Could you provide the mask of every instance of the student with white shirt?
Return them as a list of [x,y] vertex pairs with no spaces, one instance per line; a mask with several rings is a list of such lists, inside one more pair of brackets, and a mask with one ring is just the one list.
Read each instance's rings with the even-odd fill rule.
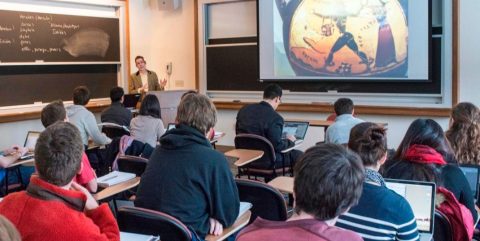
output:
[[135,56],[135,63],[138,71],[130,75],[129,84],[129,93],[133,94],[134,93],[145,93],[151,91],[164,90],[167,80],[165,79],[159,81],[157,74],[153,71],[146,69],[146,62],[143,56]]

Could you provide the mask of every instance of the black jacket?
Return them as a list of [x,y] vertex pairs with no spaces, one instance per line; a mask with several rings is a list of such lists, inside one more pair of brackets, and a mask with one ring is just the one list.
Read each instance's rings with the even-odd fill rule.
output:
[[282,139],[282,136],[284,121],[283,117],[278,114],[269,103],[263,101],[259,103],[247,105],[240,109],[237,115],[236,122],[236,133],[241,134],[243,133],[260,135],[268,139],[272,144],[278,156],[282,150],[286,149],[289,147],[293,146],[293,142],[286,139]]
[[225,156],[214,150],[205,136],[195,129],[184,125],[177,125],[176,129],[171,130],[164,134],[160,140],[161,145],[156,148],[150,159],[145,172],[142,176],[135,202],[135,206],[161,211],[177,218],[203,238],[208,234],[209,226],[209,217],[216,219],[226,228],[232,225],[236,219],[239,211],[239,200],[237,188]]
[[118,102],[113,102],[110,107],[106,108],[101,114],[101,122],[109,122],[128,127],[132,118],[132,114],[131,111],[125,108],[122,103]]

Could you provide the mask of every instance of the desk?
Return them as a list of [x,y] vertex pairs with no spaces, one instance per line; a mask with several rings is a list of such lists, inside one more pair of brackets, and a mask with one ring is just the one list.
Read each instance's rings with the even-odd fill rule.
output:
[[291,194],[293,194],[294,184],[294,178],[293,177],[279,176],[272,180],[273,181],[268,182],[268,186],[269,185],[279,190],[279,191]]
[[283,150],[281,150],[281,153],[287,153],[294,149],[296,149],[302,145],[303,141],[299,143],[298,143],[293,146]]
[[328,127],[334,123],[334,121],[320,120],[311,120],[293,119],[289,119],[285,121],[303,122],[309,122],[309,126],[318,127]]
[[9,190],[8,185],[9,187],[9,181],[8,183],[9,177],[9,172],[13,169],[15,169],[17,172],[18,179],[20,183],[20,187],[23,188],[25,187],[21,174],[21,172],[19,166],[22,165],[34,166],[35,159],[33,158],[29,158],[31,159],[21,160],[19,159],[12,163],[7,167],[5,169],[5,195],[7,195]]
[[252,162],[260,158],[264,155],[264,152],[259,150],[239,149],[234,149],[225,153],[226,156],[234,157],[239,159],[234,163],[235,166],[240,167]]
[[102,200],[115,195],[122,192],[132,188],[138,186],[140,182],[140,177],[135,177],[135,178],[115,185],[108,187],[97,193],[92,196],[98,201]]
[[251,211],[248,211],[238,218],[232,226],[225,229],[224,229],[222,234],[218,236],[211,235],[207,235],[205,239],[207,241],[220,241],[224,240],[248,224],[249,221],[251,216]]

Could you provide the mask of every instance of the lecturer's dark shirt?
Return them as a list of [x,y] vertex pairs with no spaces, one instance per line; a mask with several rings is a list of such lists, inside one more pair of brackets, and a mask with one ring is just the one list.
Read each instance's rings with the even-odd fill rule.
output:
[[125,108],[122,103],[118,102],[113,102],[111,106],[104,110],[101,115],[101,122],[109,122],[128,127],[132,118],[132,114],[131,111]]
[[286,139],[282,139],[282,136],[284,121],[283,117],[277,113],[269,103],[263,101],[259,103],[247,105],[240,109],[237,115],[236,122],[236,134],[255,134],[267,138],[272,144],[275,150],[277,157],[281,156],[281,151],[294,145],[293,142]]

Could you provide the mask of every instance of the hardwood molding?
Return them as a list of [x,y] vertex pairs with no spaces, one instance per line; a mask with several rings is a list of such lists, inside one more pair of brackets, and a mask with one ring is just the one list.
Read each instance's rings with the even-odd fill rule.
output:
[[[355,105],[355,113],[361,114],[378,115],[408,116],[419,116],[442,117],[448,117],[450,114],[451,108],[425,108],[403,107],[374,106]],[[291,112],[316,113],[323,113],[328,114],[333,113],[333,106],[328,104],[305,104],[287,103],[283,103],[279,106],[278,111]],[[214,101],[215,105],[217,109],[230,110],[238,110],[245,105],[252,103],[238,102],[228,102]]]

